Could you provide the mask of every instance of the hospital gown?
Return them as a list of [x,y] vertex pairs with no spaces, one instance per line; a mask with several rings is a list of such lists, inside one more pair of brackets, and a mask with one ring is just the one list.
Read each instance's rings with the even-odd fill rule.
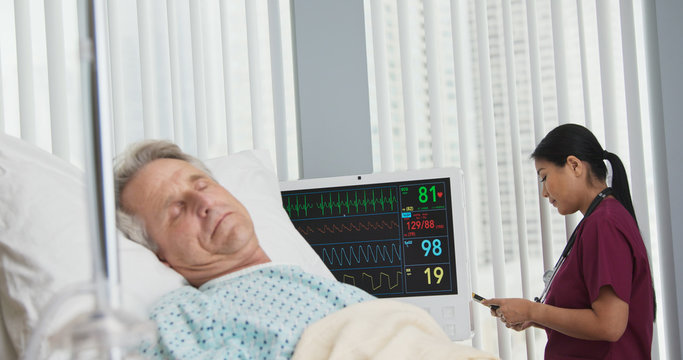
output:
[[291,357],[297,342],[305,328],[310,324],[335,311],[350,305],[375,298],[358,288],[304,272],[299,266],[268,263],[252,267],[214,279],[197,288],[186,286],[167,294],[155,306],[150,316],[158,325],[158,342],[142,344],[142,352],[145,357],[157,359],[287,359]]

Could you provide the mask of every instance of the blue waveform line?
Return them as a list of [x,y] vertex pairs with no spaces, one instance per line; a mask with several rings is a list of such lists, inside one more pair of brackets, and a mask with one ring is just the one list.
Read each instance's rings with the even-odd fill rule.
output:
[[321,257],[326,264],[333,265],[338,264],[339,266],[352,265],[354,259],[357,264],[369,263],[371,259],[376,264],[380,261],[389,261],[392,265],[395,261],[400,262],[401,258],[400,249],[395,244],[391,244],[391,250],[385,245],[368,245],[352,245],[344,248],[338,249],[334,246],[328,253],[328,249],[323,248]]

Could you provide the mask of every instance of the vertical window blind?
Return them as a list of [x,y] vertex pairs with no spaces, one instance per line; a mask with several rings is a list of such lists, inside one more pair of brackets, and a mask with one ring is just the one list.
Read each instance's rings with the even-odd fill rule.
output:
[[[191,1],[187,0],[149,1],[122,0],[107,2],[107,19],[112,87],[114,143],[117,153],[133,142],[146,138],[169,138],[202,159],[254,148],[271,150],[282,178],[295,178],[298,173],[295,136],[291,39],[288,2],[283,0],[255,1]],[[0,116],[3,131],[22,138],[82,166],[83,138],[80,124],[79,41],[75,0],[41,1],[18,1],[2,0],[0,4],[3,35],[0,56],[3,107]]]
[[[421,0],[365,0],[365,10],[374,170],[379,171],[455,166],[464,170],[472,289],[486,296],[532,298],[542,290],[541,274],[553,265],[568,235],[579,220],[577,216],[562,218],[539,196],[540,188],[529,155],[545,133],[560,123],[581,123],[592,129],[605,148],[621,156],[629,173],[633,199],[641,230],[650,253],[657,292],[661,293],[659,273],[655,199],[644,48],[642,2],[638,0]],[[146,138],[169,138],[190,152],[204,159],[254,148],[271,150],[281,180],[299,177],[295,94],[289,2],[285,0],[236,1],[146,0],[119,0],[107,2],[114,147],[118,153],[130,143]],[[0,130],[35,144],[83,168],[84,162],[76,0],[24,1],[0,0]],[[488,315],[488,310],[474,306],[474,346],[500,354],[503,359],[541,359],[546,334],[535,328],[516,334]],[[665,316],[658,316],[653,355],[666,359]]]

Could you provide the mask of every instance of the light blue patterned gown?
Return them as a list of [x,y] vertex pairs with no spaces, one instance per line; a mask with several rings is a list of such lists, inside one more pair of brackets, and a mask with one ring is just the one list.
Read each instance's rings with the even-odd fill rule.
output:
[[197,288],[186,286],[165,295],[155,306],[150,317],[158,326],[158,342],[142,344],[142,352],[145,357],[156,359],[289,359],[292,355],[297,342],[305,328],[310,324],[337,310],[352,304],[375,298],[359,288],[307,273],[297,266],[270,263],[256,266],[214,279]]

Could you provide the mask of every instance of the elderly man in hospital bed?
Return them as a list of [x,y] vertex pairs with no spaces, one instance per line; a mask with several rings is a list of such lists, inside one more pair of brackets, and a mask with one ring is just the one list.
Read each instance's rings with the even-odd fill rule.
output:
[[190,285],[168,293],[154,307],[150,316],[157,324],[159,336],[156,342],[142,344],[143,355],[153,358],[199,359],[208,358],[244,359],[335,358],[487,359],[494,358],[472,348],[452,343],[428,314],[413,306],[388,300],[379,300],[356,287],[308,273],[297,266],[272,262],[259,244],[249,212],[230,192],[214,180],[202,162],[182,152],[176,145],[162,141],[148,141],[133,146],[116,164],[115,174],[116,184],[117,225],[126,236],[152,250],[160,261],[182,275]]

